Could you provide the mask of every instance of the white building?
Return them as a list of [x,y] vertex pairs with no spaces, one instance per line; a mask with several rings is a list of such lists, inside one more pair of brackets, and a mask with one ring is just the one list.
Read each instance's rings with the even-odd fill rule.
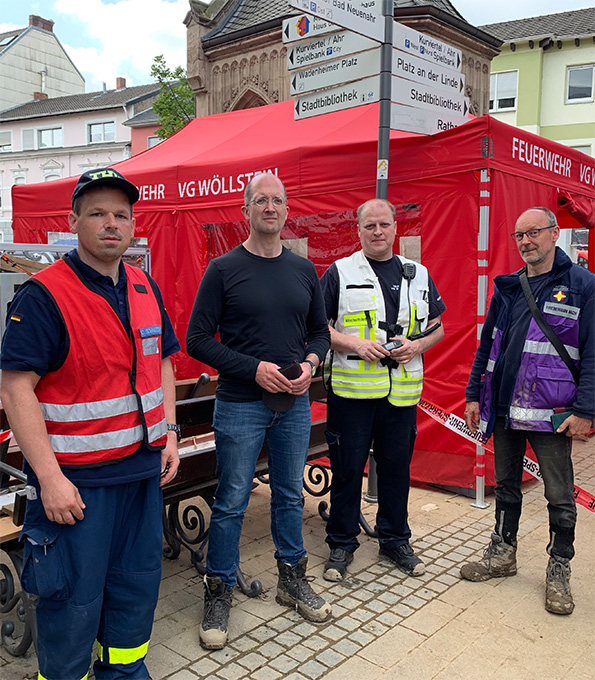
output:
[[71,60],[53,31],[54,22],[35,15],[29,15],[29,27],[0,33],[0,111],[33,100],[38,96],[58,97],[71,94],[83,93],[85,89],[85,80]]
[[46,99],[37,99],[0,113],[0,139],[4,141],[0,146],[0,239],[6,241],[12,241],[11,217],[12,213],[11,189],[14,184],[29,184],[78,175],[86,170],[110,165],[131,156],[131,129],[122,123],[150,107],[159,93],[159,85],[155,83],[127,88],[125,78],[117,78],[117,89]]

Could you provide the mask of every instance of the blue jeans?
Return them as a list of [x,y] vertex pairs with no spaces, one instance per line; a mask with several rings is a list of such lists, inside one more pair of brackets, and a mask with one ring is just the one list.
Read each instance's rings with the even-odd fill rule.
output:
[[217,471],[218,483],[211,515],[206,569],[209,577],[219,577],[229,588],[236,584],[236,572],[239,567],[239,542],[245,510],[248,504],[254,478],[256,463],[263,446],[267,451],[271,494],[271,534],[276,547],[275,559],[295,566],[305,553],[302,536],[303,505],[302,500],[303,476],[309,443],[311,420],[308,394],[297,397],[294,406],[287,412],[274,412],[261,401],[245,402],[227,402],[216,399],[213,422],[217,455]]
[[497,416],[494,427],[495,474],[496,482],[495,494],[497,502],[504,507],[518,507],[517,526],[522,500],[522,492],[521,488],[525,450],[528,441],[536,456],[544,483],[544,494],[547,501],[550,529],[553,535],[553,553],[570,558],[574,553],[572,546],[577,514],[573,491],[574,481],[571,455],[572,439],[562,434],[505,428],[505,418]]

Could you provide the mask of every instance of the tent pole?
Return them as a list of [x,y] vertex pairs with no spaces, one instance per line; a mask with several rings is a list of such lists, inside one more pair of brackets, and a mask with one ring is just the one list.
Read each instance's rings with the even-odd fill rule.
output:
[[385,32],[384,41],[381,46],[380,77],[379,125],[378,132],[377,169],[376,188],[376,198],[383,199],[388,199],[388,180],[389,158],[390,128],[392,61],[393,25],[394,17],[393,0],[383,0],[382,12],[385,20]]
[[[490,175],[488,169],[482,169],[480,176],[479,211],[479,223],[477,253],[478,276],[477,295],[477,343],[478,345],[487,311],[487,298],[488,278],[487,274],[488,260],[489,234],[490,186]],[[490,506],[485,500],[485,450],[478,444],[476,448],[476,459],[474,470],[476,485],[476,492],[475,501],[470,505],[483,509]]]

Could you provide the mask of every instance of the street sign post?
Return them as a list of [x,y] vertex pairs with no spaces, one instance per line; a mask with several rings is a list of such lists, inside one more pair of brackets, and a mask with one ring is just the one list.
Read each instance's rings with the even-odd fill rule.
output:
[[453,70],[460,71],[462,60],[462,54],[460,50],[441,41],[431,36],[429,36],[395,21],[393,29],[393,46],[398,49],[407,53],[412,54],[426,60]]
[[288,4],[292,7],[343,27],[380,42],[384,41],[384,18],[377,9],[375,0],[288,0]]
[[346,109],[379,101],[380,93],[380,81],[379,76],[373,76],[349,84],[304,95],[295,99],[294,118],[298,120],[322,114]]
[[[303,67],[377,47],[377,42],[346,30],[321,36],[292,45],[288,50],[287,57],[287,68],[291,70]],[[340,79],[334,82],[341,82]]]
[[329,87],[368,77],[379,73],[380,61],[380,52],[377,48],[370,51],[349,55],[342,58],[315,65],[292,73],[290,83],[290,91],[292,95]]
[[393,56],[392,71],[393,75],[412,81],[439,89],[443,89],[455,94],[463,94],[465,85],[465,76],[460,73],[436,64],[432,64],[420,58],[393,48],[392,54]]
[[282,39],[283,43],[289,43],[336,31],[337,27],[336,25],[309,14],[303,14],[301,15],[292,17],[283,21],[282,30]]

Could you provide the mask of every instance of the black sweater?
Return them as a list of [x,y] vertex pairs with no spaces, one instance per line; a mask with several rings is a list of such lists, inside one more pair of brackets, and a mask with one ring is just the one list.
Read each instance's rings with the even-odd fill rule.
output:
[[[190,356],[214,368],[220,373],[217,397],[224,401],[254,401],[261,398],[262,389],[254,380],[258,364],[262,359],[283,366],[295,360],[302,362],[307,353],[315,353],[322,362],[331,343],[322,295],[316,271],[312,263],[284,248],[277,258],[258,257],[239,246],[210,262],[199,287],[187,330],[187,351]],[[218,331],[220,336],[220,341],[214,337]]]

